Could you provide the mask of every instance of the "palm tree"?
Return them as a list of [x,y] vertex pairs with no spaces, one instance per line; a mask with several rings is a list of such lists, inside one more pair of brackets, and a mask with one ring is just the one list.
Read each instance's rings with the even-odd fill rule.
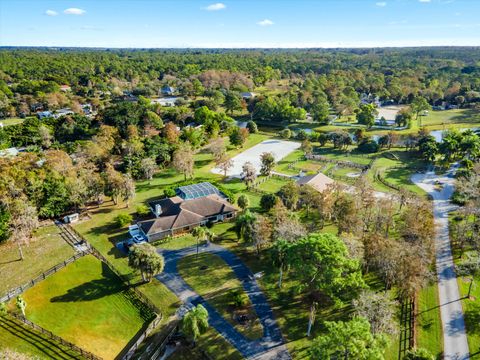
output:
[[288,252],[290,247],[292,243],[288,241],[283,239],[278,239],[274,244],[272,248],[272,254],[271,252],[272,259],[274,266],[279,267],[279,276],[278,287],[280,288],[282,287],[283,271],[288,269]]
[[133,245],[129,253],[129,265],[134,268],[141,272],[142,279],[144,282],[148,282],[152,279],[153,275],[157,274],[162,272],[164,267],[164,259],[162,255],[158,254],[156,248],[151,245],[147,243],[143,243],[139,244]]
[[16,301],[16,306],[21,312],[23,316],[24,318],[25,316],[26,303],[22,296],[17,296]]
[[242,238],[247,242],[251,242],[253,239],[253,233],[254,226],[256,219],[255,215],[253,214],[247,209],[243,214],[239,215],[236,219],[235,229],[238,239]]
[[192,231],[192,235],[196,238],[197,248],[196,256],[198,259],[199,249],[199,243],[201,240],[205,240],[207,238],[209,230],[203,226],[197,226],[199,227],[195,227]]
[[0,302],[0,316],[5,316],[7,313],[7,308],[6,304],[2,302],[1,304]]
[[194,346],[199,335],[203,334],[207,330],[209,326],[208,321],[209,316],[207,310],[200,304],[186,313],[183,319],[182,324],[182,331],[189,337],[193,340]]

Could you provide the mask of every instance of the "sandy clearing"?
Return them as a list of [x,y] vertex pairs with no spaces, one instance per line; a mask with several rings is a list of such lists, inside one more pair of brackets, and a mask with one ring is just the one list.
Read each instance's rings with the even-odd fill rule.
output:
[[[261,165],[260,155],[265,152],[272,152],[277,162],[285,157],[292,152],[301,147],[301,144],[297,142],[271,139],[272,140],[266,140],[250,148],[234,157],[233,158],[234,166],[227,172],[227,176],[236,177],[241,177],[242,167],[246,162],[251,162],[257,170],[257,174],[260,171]],[[215,168],[210,171],[217,174],[223,174],[222,170]]]

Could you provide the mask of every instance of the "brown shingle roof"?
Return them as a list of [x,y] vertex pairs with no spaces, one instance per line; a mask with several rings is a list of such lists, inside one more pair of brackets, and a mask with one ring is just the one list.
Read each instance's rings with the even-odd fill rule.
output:
[[308,176],[303,177],[298,180],[297,179],[297,184],[301,185],[305,185],[307,184],[312,187],[316,189],[317,191],[322,192],[331,184],[333,184],[335,181],[322,173],[317,173],[319,174]]
[[151,202],[150,205],[154,210],[156,204],[162,205],[162,213],[158,218],[139,222],[138,224],[142,229],[145,234],[149,235],[165,231],[172,229],[181,228],[191,225],[196,225],[212,216],[233,212],[237,210],[228,201],[217,195],[211,195],[203,197],[185,201],[178,197],[163,199]]

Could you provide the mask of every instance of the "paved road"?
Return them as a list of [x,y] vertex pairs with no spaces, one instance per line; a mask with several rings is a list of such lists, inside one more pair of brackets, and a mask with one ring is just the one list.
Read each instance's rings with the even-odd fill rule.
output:
[[[415,184],[423,189],[433,197],[433,202],[436,234],[435,241],[436,261],[440,306],[444,338],[444,360],[464,360],[469,359],[469,350],[467,340],[464,318],[450,244],[449,233],[448,213],[456,208],[449,200],[454,191],[454,167],[447,174],[438,176],[431,172],[424,174],[416,174],[412,176],[412,180]],[[441,189],[438,188],[437,182],[442,184]]]
[[219,256],[229,265],[242,284],[253,305],[257,315],[264,329],[263,337],[257,340],[249,340],[241,334],[229,323],[204,299],[199,295],[182,279],[177,270],[178,260],[185,256],[195,254],[196,250],[195,246],[179,250],[158,250],[165,257],[165,267],[162,274],[156,276],[163,283],[188,307],[192,305],[202,304],[209,313],[209,323],[246,358],[259,360],[276,359],[287,360],[291,359],[272,311],[264,295],[247,266],[234,254],[220,246],[213,244],[202,246],[202,252],[209,252]]

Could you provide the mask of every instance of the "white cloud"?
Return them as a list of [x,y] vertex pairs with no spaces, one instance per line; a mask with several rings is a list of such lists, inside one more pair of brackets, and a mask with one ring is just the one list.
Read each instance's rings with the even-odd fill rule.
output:
[[213,3],[215,4],[211,4],[206,7],[205,10],[210,11],[215,11],[222,10],[226,8],[226,5],[222,3]]
[[83,15],[87,12],[85,10],[77,8],[69,8],[67,9],[63,10],[64,14],[71,15]]
[[48,10],[45,11],[45,15],[50,16],[57,16],[58,14],[59,13],[53,10],[48,9]]
[[424,3],[429,3],[432,1],[430,0],[419,0],[419,2]]
[[261,26],[270,26],[274,24],[274,22],[268,19],[264,19],[264,20],[259,21],[257,24]]
[[388,4],[385,2],[378,2],[377,1],[376,6],[380,7],[384,7]]

